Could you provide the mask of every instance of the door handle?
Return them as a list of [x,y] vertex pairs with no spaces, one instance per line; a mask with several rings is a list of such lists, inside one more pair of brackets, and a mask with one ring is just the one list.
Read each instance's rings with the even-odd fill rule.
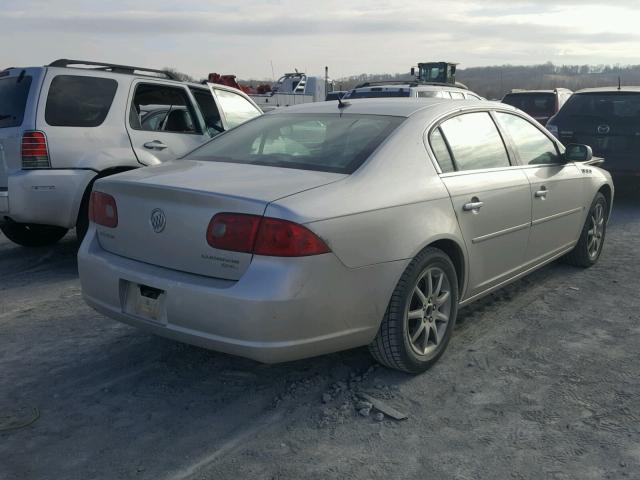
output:
[[162,142],[158,140],[154,140],[146,143],[143,146],[148,149],[151,149],[162,150],[167,148],[167,145]]
[[548,192],[545,186],[542,186],[539,190],[535,192],[535,197],[538,198],[546,198],[546,196]]
[[471,199],[472,201],[463,205],[463,210],[466,211],[477,211],[485,204],[481,201],[476,197],[475,197]]

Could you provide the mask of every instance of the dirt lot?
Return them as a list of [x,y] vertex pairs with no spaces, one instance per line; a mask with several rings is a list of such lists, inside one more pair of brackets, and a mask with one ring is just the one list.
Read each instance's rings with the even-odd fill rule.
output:
[[[640,479],[640,271],[640,196],[617,201],[601,263],[587,271],[555,263],[462,311],[449,350],[435,368],[416,378],[376,367],[363,349],[288,364],[267,366],[154,337],[99,316],[82,302],[77,276],[74,238],[69,234],[56,248],[25,250],[0,237],[0,473],[2,479],[328,479],[426,478],[431,479]],[[357,393],[365,391],[408,415],[408,420],[380,419],[375,408],[365,417]]]

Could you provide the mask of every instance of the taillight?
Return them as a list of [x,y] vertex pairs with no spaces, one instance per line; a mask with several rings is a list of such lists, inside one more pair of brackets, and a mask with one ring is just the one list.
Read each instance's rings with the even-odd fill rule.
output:
[[252,251],[261,217],[257,215],[225,213],[219,213],[212,218],[207,229],[207,241],[211,247],[226,250],[252,253]]
[[118,217],[116,201],[112,196],[102,192],[97,191],[93,191],[90,196],[89,209],[89,219],[93,222],[100,225],[111,228],[115,228],[118,224]]
[[23,134],[21,146],[22,158],[22,167],[25,169],[50,168],[50,163],[46,139],[44,133],[39,131],[28,131]]
[[304,226],[286,220],[247,214],[219,213],[212,218],[207,229],[207,241],[212,248],[250,253],[258,255],[291,257],[316,255],[330,252],[324,241]]

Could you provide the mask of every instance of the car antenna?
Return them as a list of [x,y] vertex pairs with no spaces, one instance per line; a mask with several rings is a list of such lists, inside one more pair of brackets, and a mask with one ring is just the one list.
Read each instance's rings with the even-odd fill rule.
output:
[[622,77],[618,76],[618,90],[621,90],[621,78]]
[[341,98],[339,96],[338,98],[338,108],[341,109],[345,108],[351,104],[348,102],[343,102]]

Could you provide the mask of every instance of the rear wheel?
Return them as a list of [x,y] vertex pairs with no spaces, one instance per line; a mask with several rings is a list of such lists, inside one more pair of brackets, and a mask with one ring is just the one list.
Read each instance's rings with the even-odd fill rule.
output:
[[424,372],[434,364],[446,350],[457,315],[458,298],[457,277],[453,264],[447,255],[439,249],[427,248],[412,261],[403,274],[394,291],[377,336],[369,346],[370,352],[377,361],[388,367],[412,373]]
[[607,219],[608,205],[606,199],[602,193],[598,192],[592,203],[590,210],[580,236],[579,240],[574,249],[563,258],[565,262],[575,266],[584,267],[590,267],[596,263],[602,251],[605,239]]
[[0,225],[0,229],[8,239],[17,244],[27,247],[37,247],[51,245],[59,241],[67,233],[68,229],[55,226],[15,223],[11,222]]

